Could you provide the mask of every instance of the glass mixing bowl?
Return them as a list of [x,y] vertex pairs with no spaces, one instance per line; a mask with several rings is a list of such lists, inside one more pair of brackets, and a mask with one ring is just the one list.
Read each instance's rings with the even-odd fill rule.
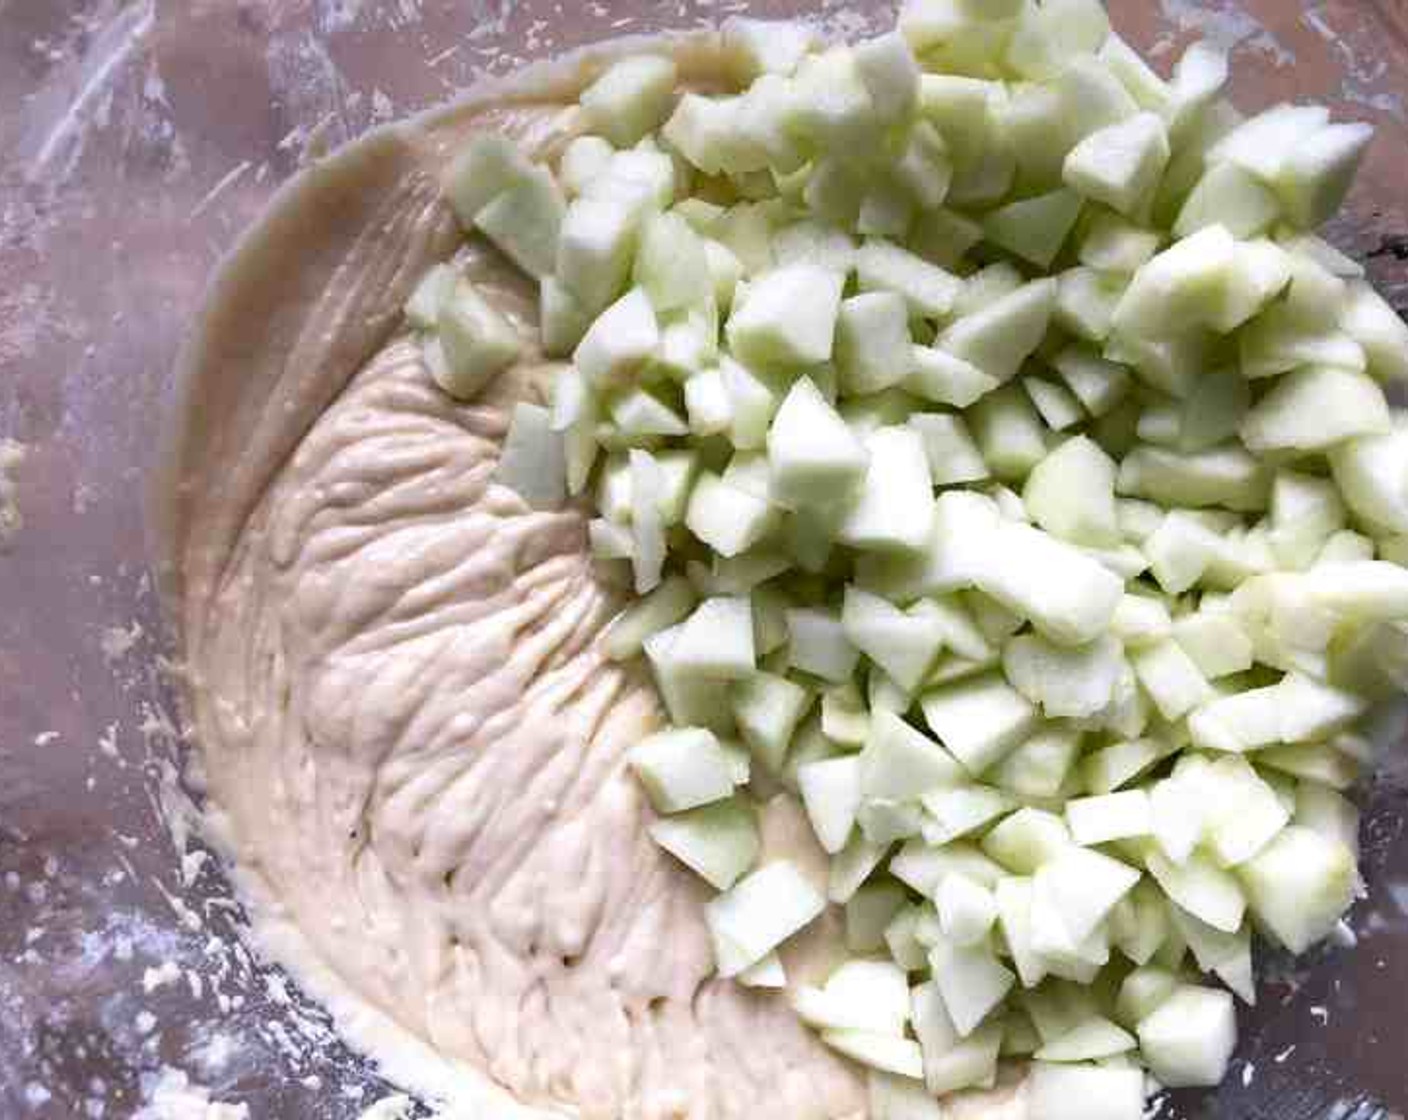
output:
[[[163,1093],[244,1103],[254,1119],[346,1120],[391,1090],[370,1064],[340,1044],[326,1017],[279,968],[256,960],[240,943],[241,915],[219,868],[188,835],[189,812],[171,780],[180,742],[144,535],[143,498],[175,352],[214,266],[279,185],[308,160],[386,120],[454,96],[482,75],[621,33],[694,26],[745,8],[758,15],[811,14],[842,34],[888,22],[890,5],[774,0],[740,3],[520,0],[0,0],[0,434],[28,450],[8,471],[24,522],[0,555],[0,1116],[129,1117]],[[1281,1120],[1364,1119],[1408,1111],[1408,751],[1391,752],[1367,796],[1364,866],[1370,893],[1351,915],[1358,946],[1329,945],[1295,966],[1263,956],[1259,1007],[1243,1014],[1243,1043],[1226,1084],[1216,1092],[1164,1102],[1162,1116]],[[1236,45],[1234,95],[1248,109],[1291,98],[1327,99],[1341,115],[1374,120],[1381,131],[1346,216],[1330,231],[1402,308],[1408,307],[1408,11],[1399,0],[1111,0],[1116,25],[1158,62],[1198,34]]]

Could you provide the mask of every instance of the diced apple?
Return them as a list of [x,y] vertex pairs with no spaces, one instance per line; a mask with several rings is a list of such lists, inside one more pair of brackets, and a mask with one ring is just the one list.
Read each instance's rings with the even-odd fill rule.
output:
[[804,21],[765,20],[733,16],[725,21],[722,28],[723,46],[731,72],[740,83],[747,83],[764,74],[791,75],[804,56],[819,46],[821,39],[816,29]]
[[835,345],[837,365],[846,391],[856,395],[878,392],[901,382],[908,374],[912,346],[908,323],[908,306],[903,296],[891,291],[875,291],[860,294],[842,302],[837,319]]
[[1290,951],[1300,953],[1327,935],[1352,904],[1356,877],[1354,855],[1348,847],[1307,828],[1292,824],[1281,832],[1264,850],[1238,870],[1256,918]]
[[876,711],[871,714],[870,732],[860,759],[864,797],[884,799],[915,799],[936,788],[956,786],[967,781],[964,771],[939,744],[912,727],[898,716],[887,711]]
[[1012,202],[989,213],[982,222],[988,240],[1039,268],[1049,268],[1059,253],[1079,217],[1083,203],[1080,194],[1063,188],[1037,197]]
[[1104,710],[1109,704],[1123,661],[1121,644],[1109,635],[1082,647],[1059,647],[1036,634],[1014,638],[1004,650],[1003,663],[1008,680],[1031,702],[1040,706],[1049,718],[1088,718]]
[[462,226],[472,230],[476,217],[486,204],[521,180],[533,166],[510,137],[496,133],[479,133],[472,137],[450,165],[444,176],[443,189]]
[[949,1017],[960,1036],[967,1037],[997,1008],[1015,981],[1013,973],[998,961],[990,949],[983,945],[960,946],[941,939],[930,951],[931,972]]
[[[844,276],[813,265],[789,265],[765,274],[751,284],[745,306],[734,310],[726,329],[730,345],[741,360],[765,366],[771,364],[815,364],[830,359]],[[797,308],[807,308],[807,314],[798,315]]]
[[792,1005],[801,1019],[818,1030],[859,1030],[881,1035],[902,1036],[910,1017],[910,994],[904,971],[889,961],[852,960],[840,965],[820,988],[808,985],[799,986],[792,994]]
[[1350,285],[1340,324],[1343,330],[1364,349],[1371,373],[1381,381],[1400,381],[1408,378],[1408,325],[1385,299],[1366,282],[1354,281]]
[[459,277],[443,294],[436,322],[445,365],[431,371],[441,388],[458,399],[467,400],[476,396],[491,380],[517,360],[522,348],[518,334],[512,325],[468,280]]
[[723,557],[737,556],[757,544],[777,523],[777,511],[766,501],[729,484],[717,475],[706,472],[698,480],[692,492],[685,517],[685,523],[693,534]]
[[1319,365],[1288,374],[1251,410],[1242,426],[1241,435],[1248,448],[1257,454],[1282,451],[1307,452],[1322,451],[1348,439],[1386,434],[1391,429],[1388,406],[1377,384],[1366,375]]
[[751,675],[755,668],[752,616],[749,600],[745,597],[718,597],[702,602],[681,625],[670,651],[670,657],[677,671],[691,673],[708,679],[736,679]]
[[1135,1038],[1116,1024],[1101,1016],[1086,1021],[1069,1033],[1039,1049],[1035,1055],[1037,1061],[1070,1063],[1095,1061],[1126,1053],[1136,1048],[1137,1042]]
[[845,682],[851,679],[860,653],[847,638],[840,619],[835,613],[815,608],[791,608],[786,611],[786,622],[789,639],[789,662],[792,667],[829,681]]
[[1306,136],[1299,136],[1289,145],[1277,171],[1274,185],[1289,220],[1303,229],[1314,230],[1333,216],[1343,203],[1374,133],[1373,126],[1365,123],[1328,124]]
[[1040,904],[1048,905],[1060,921],[1061,931],[1045,930],[1034,924],[1035,943],[1039,950],[1044,939],[1061,936],[1077,947],[1092,934],[1113,908],[1139,882],[1140,874],[1136,869],[1092,849],[1069,845],[1058,850],[1053,858],[1037,869],[1033,881],[1034,923],[1038,922],[1036,911]]
[[1030,619],[1043,634],[1059,643],[1077,645],[1093,640],[1106,630],[1123,593],[1122,580],[1077,549],[1040,530],[1024,525],[1005,523],[1000,525],[985,558],[988,563],[974,575],[978,588],[1015,613]]
[[1138,679],[1166,720],[1176,721],[1211,698],[1211,690],[1206,679],[1196,665],[1175,641],[1166,640],[1135,652],[1130,659]]
[[759,848],[758,830],[753,809],[744,799],[730,798],[674,816],[653,821],[648,828],[652,839],[718,890],[728,890],[756,861]]
[[1235,163],[1215,163],[1207,169],[1184,203],[1174,226],[1175,237],[1184,238],[1210,226],[1222,225],[1236,237],[1251,238],[1263,234],[1276,220],[1280,213],[1280,204],[1275,194],[1261,180]]
[[929,463],[931,478],[935,486],[947,486],[983,480],[990,474],[962,418],[956,415],[941,413],[916,413],[909,418],[909,425],[921,435]]
[[1242,447],[1228,444],[1205,451],[1187,454],[1148,445],[1136,446],[1123,460],[1117,483],[1118,493],[1143,497],[1166,506],[1204,507],[1221,506],[1235,510],[1254,510],[1264,508],[1267,500],[1267,476],[1261,464]]
[[906,1038],[855,1030],[830,1030],[822,1033],[822,1041],[840,1053],[869,1068],[916,1080],[923,1077],[923,1060],[918,1043]]
[[593,323],[574,353],[573,362],[592,385],[607,385],[637,367],[651,356],[660,340],[658,321],[647,294],[641,289],[633,289],[605,310]]
[[713,733],[703,728],[687,728],[657,733],[638,743],[630,752],[630,762],[657,811],[663,813],[677,813],[732,796],[734,787],[732,767]]
[[1000,382],[1010,380],[1045,336],[1055,302],[1057,288],[1054,280],[1038,280],[1025,285],[986,306],[960,318],[942,333],[936,343],[939,348],[973,365],[984,373]]
[[792,504],[820,504],[834,501],[850,492],[864,476],[868,460],[867,452],[841,418],[820,393],[810,379],[804,377],[797,380],[778,410],[768,434],[768,448],[774,491],[781,502]]
[[[905,888],[892,881],[880,881],[863,884],[845,904],[846,944],[852,952],[866,953],[883,951],[886,947],[885,932],[900,912],[906,908],[908,900]],[[901,967],[908,967],[901,961],[897,961]]]
[[1221,1082],[1236,1044],[1236,1020],[1235,1005],[1230,993],[1184,984],[1166,998],[1159,1006],[1138,1024],[1137,1030],[1142,1054],[1160,1084],[1169,1088],[1216,1086]]
[[994,673],[928,692],[920,699],[926,721],[944,746],[957,757],[970,774],[977,776],[997,762],[1029,734],[1036,722],[1036,710],[1028,700]]
[[1138,1068],[1122,1069],[1093,1066],[1037,1062],[1033,1064],[1027,1098],[1027,1115],[1030,1120],[1139,1120],[1144,1114],[1144,1075]]
[[1139,203],[1148,197],[1170,158],[1169,140],[1163,121],[1156,113],[1144,112],[1121,122],[1096,131],[1085,137],[1066,157],[1063,176],[1067,185],[1086,197],[1105,204],[1123,215],[1132,215]]
[[859,756],[845,756],[805,764],[798,769],[797,778],[803,801],[819,843],[830,854],[838,853],[844,848],[854,826],[861,799],[861,760]]
[[923,682],[944,641],[944,631],[937,621],[921,613],[906,613],[882,598],[852,586],[847,588],[842,611],[842,625],[850,642],[880,667],[903,688],[912,693]]
[[734,716],[739,729],[753,754],[769,771],[776,773],[780,771],[795,729],[813,701],[812,694],[796,683],[771,673],[756,672],[739,681],[734,687]]
[[676,67],[672,59],[657,55],[642,55],[623,59],[613,64],[582,92],[580,99],[587,127],[604,135],[617,147],[628,148],[661,125],[669,114],[676,86]]
[[914,346],[911,351],[909,372],[901,384],[909,391],[928,400],[961,408],[965,408],[1000,386],[1000,381],[966,360],[955,356],[944,350],[925,346]]
[[867,1075],[869,1116],[876,1120],[944,1120],[940,1103],[921,1082],[873,1070]]
[[484,205],[474,218],[476,227],[520,268],[535,278],[541,278],[551,274],[556,266],[560,230],[566,204],[556,180],[546,168],[533,166],[522,173],[513,184]]
[[1073,839],[1079,844],[1088,846],[1106,843],[1115,840],[1149,835],[1152,827],[1151,814],[1148,796],[1143,790],[1135,789],[1106,795],[1076,799],[1067,803],[1066,816]]
[[1167,895],[1178,905],[1215,928],[1231,934],[1240,927],[1246,906],[1246,899],[1236,878],[1229,872],[1217,866],[1204,856],[1194,852],[1182,865],[1175,864],[1157,852],[1149,851],[1146,857],[1146,868]]
[[565,501],[567,491],[565,451],[561,435],[553,430],[549,410],[523,401],[515,405],[495,475],[496,481],[514,491],[533,509],[556,509]]
[[934,518],[934,501],[927,457],[921,436],[911,428],[896,426],[876,429],[865,441],[869,465],[859,494],[845,514],[838,531],[837,539],[856,548],[865,549],[918,551],[928,541]]
[[995,1083],[998,1057],[1002,1039],[1002,1024],[991,1022],[965,1036],[958,1030],[945,1006],[937,985],[932,981],[916,986],[911,992],[913,1024],[923,1055],[925,1088],[928,1093],[943,1096],[967,1088],[990,1088]]
[[1226,612],[1215,613],[1200,611],[1180,618],[1173,625],[1172,634],[1174,639],[1207,679],[1214,680],[1251,669],[1254,658],[1253,643],[1236,617]]
[[816,918],[826,906],[825,900],[796,866],[787,860],[778,860],[757,869],[705,906],[705,916],[713,941],[719,975],[729,979],[754,964]]

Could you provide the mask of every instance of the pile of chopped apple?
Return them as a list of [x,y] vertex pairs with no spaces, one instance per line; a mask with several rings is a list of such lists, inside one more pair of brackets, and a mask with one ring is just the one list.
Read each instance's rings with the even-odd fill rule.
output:
[[[433,270],[408,306],[432,374],[450,393],[470,397],[529,346],[565,359],[550,407],[517,406],[499,477],[540,508],[580,495],[594,503],[590,548],[639,595],[607,633],[609,656],[647,658],[672,727],[636,745],[629,758],[657,813],[653,839],[719,892],[706,910],[720,976],[780,990],[828,1045],[871,1069],[874,1117],[938,1117],[934,1095],[993,1084],[1000,1058],[1031,1058],[1033,1120],[1138,1120],[1147,1087],[1216,1085],[1235,1046],[1234,996],[1253,1001],[1253,931],[1297,953],[1332,933],[1358,892],[1355,806],[1344,796],[1391,727],[1408,662],[1408,423],[1391,412],[1382,386],[1408,377],[1408,330],[1352,263],[1313,233],[1342,203],[1371,132],[1312,105],[1280,105],[1246,118],[1222,97],[1227,58],[1199,43],[1163,78],[1115,34],[1097,0],[912,0],[894,32],[854,46],[825,46],[803,25],[732,21],[721,35],[736,93],[684,92],[668,53],[611,63],[580,96],[579,132],[549,167],[496,136],[475,137],[449,171],[445,190],[459,217],[541,284],[540,339],[527,339],[447,265]],[[755,807],[780,791],[799,799],[831,864],[827,883],[762,854]],[[819,988],[792,981],[777,950],[830,906],[843,908],[848,959]]]

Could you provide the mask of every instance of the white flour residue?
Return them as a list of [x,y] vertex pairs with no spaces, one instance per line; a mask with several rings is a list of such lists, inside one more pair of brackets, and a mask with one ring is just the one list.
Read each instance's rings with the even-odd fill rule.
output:
[[148,1102],[136,1115],[135,1120],[249,1120],[250,1114],[247,1105],[213,1101],[209,1090],[192,1082],[186,1072],[164,1066],[149,1091]]
[[[1301,21],[1323,39],[1339,56],[1345,72],[1338,94],[1343,100],[1389,114],[1401,120],[1406,116],[1402,96],[1384,88],[1388,67],[1388,61],[1373,49],[1360,49],[1361,39],[1368,48],[1377,32],[1377,25],[1348,14],[1338,16],[1340,26],[1331,26],[1323,4],[1313,4],[1302,13]],[[1346,24],[1347,19],[1356,21]]]
[[110,663],[120,660],[128,654],[141,639],[145,632],[140,622],[134,619],[127,627],[116,626],[105,629],[100,638],[100,646],[105,660]]
[[7,547],[23,526],[23,519],[19,503],[19,471],[27,453],[27,447],[12,439],[0,439],[0,549]]
[[1295,63],[1295,56],[1275,35],[1233,0],[1160,0],[1160,10],[1163,17],[1185,32],[1195,32],[1229,51],[1237,47],[1253,50],[1265,55],[1279,68]]

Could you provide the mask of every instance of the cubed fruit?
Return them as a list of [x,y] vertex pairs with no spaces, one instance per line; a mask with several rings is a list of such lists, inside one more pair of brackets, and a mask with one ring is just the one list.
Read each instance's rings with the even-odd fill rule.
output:
[[744,798],[730,798],[677,815],[652,822],[648,829],[655,843],[674,856],[719,891],[729,890],[756,861],[760,845],[754,809]]
[[1044,1045],[1034,1055],[1038,1061],[1071,1063],[1104,1060],[1136,1049],[1137,1040],[1126,1031],[1106,1018],[1099,1016],[1087,1020],[1059,1039]]
[[767,501],[730,484],[710,471],[700,476],[691,494],[684,522],[692,533],[721,556],[730,557],[738,555],[757,544],[777,523],[778,511]]
[[1017,636],[1008,643],[1003,652],[1003,667],[1008,680],[1031,702],[1040,706],[1047,717],[1085,719],[1105,710],[1110,702],[1124,662],[1122,648],[1118,640],[1108,635],[1081,647],[1059,646],[1036,634]]
[[938,1101],[923,1083],[872,1069],[868,1076],[868,1114],[875,1120],[942,1120],[942,1109]]
[[1274,185],[1288,219],[1302,229],[1312,230],[1319,227],[1337,212],[1343,203],[1374,133],[1373,126],[1365,123],[1329,124],[1306,136],[1298,136],[1289,146],[1274,181]]
[[928,541],[934,518],[934,501],[927,457],[922,438],[910,427],[893,426],[876,429],[865,441],[869,464],[860,492],[847,510],[838,530],[837,539],[859,549],[917,551]]
[[1048,449],[1046,427],[1024,388],[1018,384],[1009,384],[989,393],[976,404],[970,414],[972,431],[985,461],[998,479],[1014,483],[1023,479],[1046,456]]
[[574,353],[573,362],[590,384],[598,386],[608,385],[629,373],[651,356],[660,340],[658,321],[648,296],[641,288],[631,290],[610,306],[594,321]]
[[1236,1017],[1234,1000],[1228,992],[1188,985],[1178,988],[1137,1026],[1142,1054],[1159,1083],[1167,1088],[1212,1087],[1221,1082],[1236,1044]]
[[582,195],[568,206],[560,228],[556,269],[558,278],[575,297],[587,315],[597,315],[620,295],[628,279],[639,226],[639,209],[624,199]]
[[560,231],[566,204],[556,180],[546,168],[535,166],[527,171],[511,186],[488,202],[474,218],[477,228],[521,269],[537,279],[550,275],[556,267]]
[[615,150],[609,142],[598,136],[578,136],[568,144],[559,160],[557,173],[559,182],[566,193],[574,198],[584,193],[590,182],[607,169]]
[[1040,527],[1064,540],[1092,547],[1108,547],[1117,544],[1120,539],[1115,507],[1116,468],[1114,462],[1091,440],[1082,435],[1065,442],[1034,467],[1023,490],[1023,499],[1028,511]]
[[844,848],[852,833],[861,800],[861,760],[859,756],[849,755],[808,763],[798,768],[797,779],[802,799],[818,841],[824,850],[835,855]]
[[547,409],[520,401],[515,406],[495,474],[495,480],[515,491],[533,509],[556,509],[565,500],[567,491],[566,462],[562,436],[552,428],[550,414]]
[[604,637],[604,645],[608,656],[615,660],[626,660],[639,654],[647,638],[682,621],[694,608],[696,601],[694,590],[687,580],[679,576],[672,576],[649,594],[627,607],[614,621]]
[[1280,215],[1280,204],[1276,196],[1264,182],[1235,163],[1225,162],[1211,165],[1186,199],[1174,225],[1174,236],[1184,238],[1212,225],[1222,225],[1236,237],[1247,238],[1257,237],[1266,232]]
[[464,229],[472,229],[476,217],[486,204],[520,180],[531,167],[529,160],[509,137],[496,133],[481,133],[472,137],[445,172],[442,188]]
[[1151,832],[1151,813],[1148,795],[1143,790],[1137,789],[1105,795],[1076,799],[1067,803],[1066,816],[1073,839],[1080,844],[1088,846],[1106,843],[1114,840],[1145,836]]
[[[1117,903],[1131,891],[1140,878],[1139,870],[1092,849],[1071,845],[1058,850],[1052,858],[1036,870],[1033,881],[1033,936],[1035,946],[1067,944],[1077,947],[1093,934]],[[1043,929],[1043,921],[1052,914],[1059,923],[1059,929]]]
[[1081,739],[1080,732],[1057,726],[1051,726],[1037,733],[1016,748],[994,768],[989,777],[994,784],[1023,798],[1052,798],[1057,796],[1063,787],[1080,750]]
[[1251,410],[1240,428],[1243,441],[1252,453],[1291,452],[1303,453],[1322,451],[1352,438],[1387,434],[1392,428],[1388,405],[1378,384],[1367,375],[1327,366],[1314,366],[1288,374]]
[[[888,290],[861,293],[842,302],[836,325],[835,345],[836,361],[845,391],[853,395],[876,393],[900,383],[910,372],[912,343],[908,323],[908,306],[903,296]],[[790,315],[797,318],[797,309],[793,307]]]
[[780,502],[790,505],[826,505],[847,495],[863,480],[868,462],[868,452],[808,377],[796,380],[776,413],[767,437],[768,454],[774,492]]
[[1009,380],[1045,337],[1055,303],[1057,288],[1055,280],[1034,281],[957,320],[940,335],[936,343],[939,348],[971,364],[984,373],[1000,382]]
[[707,263],[705,242],[678,213],[651,214],[644,223],[635,264],[635,280],[649,295],[656,312],[661,313],[705,306],[712,301],[713,285]]
[[818,608],[801,607],[788,609],[785,614],[789,645],[789,664],[794,668],[829,681],[841,683],[851,681],[860,654],[846,635],[840,619],[836,613]]
[[998,960],[990,948],[982,944],[961,947],[942,938],[930,951],[930,964],[933,977],[948,1015],[959,1035],[966,1038],[1000,1005],[1016,979],[1013,973]]
[[1399,423],[1387,434],[1359,437],[1337,447],[1329,454],[1335,482],[1352,510],[1367,522],[1380,535],[1408,533],[1408,429]]
[[911,315],[933,319],[941,318],[950,312],[962,286],[962,280],[936,265],[898,245],[878,238],[868,240],[855,255],[855,266],[859,285],[863,291],[883,291],[895,293],[904,298]]
[[1055,261],[1080,215],[1083,203],[1080,195],[1071,190],[1063,188],[1032,198],[1015,201],[990,212],[983,220],[984,231],[988,240],[1039,268],[1046,269]]
[[[745,363],[808,365],[827,361],[831,355],[844,275],[811,265],[802,264],[782,267],[760,277],[751,284],[744,307],[736,308],[727,325],[728,340],[735,354]],[[807,308],[806,314],[798,314],[798,308]]]
[[915,799],[934,789],[956,786],[967,781],[967,775],[943,747],[892,713],[883,710],[872,712],[869,734],[860,758],[862,765],[862,788],[865,797],[871,799]]
[[442,263],[432,266],[420,280],[405,304],[404,312],[411,325],[419,330],[429,331],[435,329],[441,303],[453,287],[456,276],[455,269],[450,265]]
[[812,921],[825,909],[826,901],[791,861],[781,860],[764,865],[705,906],[705,916],[713,941],[716,963],[720,976],[727,978],[735,976],[762,958]]
[[734,687],[734,717],[740,732],[754,756],[772,773],[780,772],[795,730],[814,698],[807,689],[783,677],[767,672],[757,672],[739,681]]
[[1139,1120],[1144,1114],[1144,1075],[1138,1068],[1105,1068],[1098,1066],[1046,1063],[1033,1063],[1027,1098],[1027,1115],[1030,1120]]
[[909,418],[908,424],[917,431],[923,440],[930,467],[931,479],[936,486],[949,486],[978,481],[989,477],[989,472],[962,418],[958,416],[944,413],[916,413]]
[[956,756],[971,775],[978,776],[1003,757],[1028,735],[1036,723],[1037,713],[1032,704],[996,674],[988,674],[927,693],[920,700],[927,723],[945,747]]
[[497,375],[514,363],[521,351],[521,341],[513,325],[480,294],[469,281],[459,278],[443,293],[437,319],[440,347],[445,363],[430,370],[441,388],[458,399],[467,400],[473,398]]
[[684,728],[656,733],[631,748],[629,760],[658,813],[677,813],[732,796],[734,786],[732,765],[712,732],[702,728]]
[[1394,381],[1408,379],[1408,326],[1391,305],[1365,281],[1354,281],[1349,285],[1348,299],[1343,312],[1340,325],[1347,334],[1362,346],[1368,359],[1370,372],[1381,381]]
[[642,55],[624,59],[613,64],[582,92],[580,99],[587,126],[621,148],[629,147],[660,126],[669,114],[674,97],[677,67],[671,58],[655,55]]
[[1207,680],[1180,646],[1172,640],[1165,640],[1135,652],[1131,661],[1139,681],[1166,720],[1176,721],[1211,698],[1212,692]]
[[549,357],[564,357],[573,351],[590,326],[590,318],[574,294],[556,276],[544,276],[540,283],[539,319],[544,351]]
[[889,961],[853,960],[842,964],[831,973],[824,986],[799,985],[792,994],[793,1008],[804,1022],[820,1030],[860,1030],[882,1035],[901,1036],[910,1018],[910,994],[904,971]]
[[750,676],[756,667],[751,606],[747,597],[718,597],[702,602],[681,625],[670,651],[670,657],[676,670],[709,679],[735,679]]
[[944,641],[944,629],[938,621],[921,613],[906,613],[887,600],[850,585],[846,590],[842,613],[842,625],[850,642],[885,671],[887,675],[908,692],[914,692],[924,680]]
[[997,906],[992,891],[957,873],[946,877],[940,885],[936,901],[941,927],[946,938],[958,946],[975,945],[986,937],[997,917]]
[[1217,866],[1207,857],[1195,852],[1181,865],[1175,864],[1158,852],[1150,851],[1146,857],[1146,865],[1149,872],[1173,902],[1209,925],[1224,932],[1233,933],[1240,927],[1246,907],[1246,898],[1236,878],[1229,872]]
[[1301,953],[1328,934],[1350,906],[1354,896],[1356,877],[1354,853],[1344,844],[1303,826],[1293,825],[1284,829],[1267,847],[1237,870],[1253,911],[1261,924],[1292,953]]
[[883,951],[886,947],[885,932],[895,918],[908,904],[908,894],[900,884],[888,880],[868,883],[860,887],[845,904],[846,938],[847,947],[853,952],[871,953]]
[[1130,216],[1151,193],[1170,158],[1169,140],[1163,120],[1156,113],[1144,112],[1124,121],[1096,131],[1085,137],[1066,157],[1063,173],[1065,184],[1085,197],[1106,204],[1119,213]]
[[1106,630],[1123,593],[1123,581],[1084,553],[1046,533],[1026,525],[1002,523],[990,542],[984,564],[973,576],[979,589],[1019,616],[1030,619],[1043,634],[1058,643],[1076,645],[1092,641]]
[[916,1080],[923,1076],[923,1063],[919,1045],[913,1040],[899,1036],[855,1030],[827,1030],[821,1036],[824,1043],[845,1056],[869,1068]]
[[917,345],[912,348],[910,359],[910,372],[902,383],[904,388],[918,396],[937,403],[965,408],[1000,386],[1000,381],[968,361],[940,349]]
[[745,84],[764,74],[791,75],[804,56],[820,46],[821,40],[816,29],[804,21],[765,20],[731,16],[722,26],[723,46],[731,73],[740,84]]

